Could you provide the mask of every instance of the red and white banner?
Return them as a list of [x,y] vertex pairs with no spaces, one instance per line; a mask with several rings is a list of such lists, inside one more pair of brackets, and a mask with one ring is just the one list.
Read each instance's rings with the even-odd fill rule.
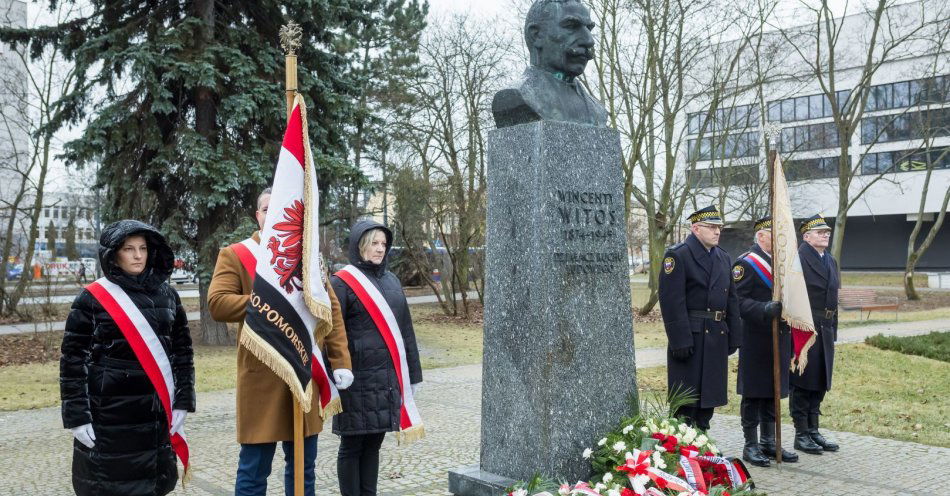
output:
[[[317,385],[322,417],[325,419],[334,414],[339,412],[340,408],[339,392],[334,382],[330,379],[329,370],[322,353],[315,339],[314,344],[311,370],[313,379]],[[240,262],[249,275],[252,282],[254,281],[260,244],[255,242],[251,237],[230,246],[238,257]]]
[[[314,381],[319,389],[330,384],[329,380],[324,384],[312,380],[314,372],[326,368],[322,360],[313,360],[317,342],[327,335],[332,327],[332,314],[329,295],[323,283],[324,272],[319,253],[319,191],[309,143],[305,105],[302,97],[297,95],[287,126],[275,172],[269,206],[257,250],[255,275],[240,342],[285,382],[305,412],[310,410]],[[320,413],[325,417],[339,410],[339,402],[332,403]],[[332,391],[317,391],[323,397]]]
[[816,333],[802,267],[798,252],[796,232],[794,225],[788,188],[780,158],[777,153],[773,165],[773,242],[773,299],[782,302],[782,319],[788,323],[792,331],[793,351],[791,370],[802,374],[806,366],[808,351],[815,342]]
[[[171,430],[173,405],[175,390],[174,378],[170,361],[159,339],[143,314],[121,287],[103,277],[85,287],[103,307],[113,320],[127,341],[150,381],[155,389],[166,415],[167,425]],[[182,429],[169,436],[174,451],[184,466],[183,483],[190,476],[189,447]]]
[[400,430],[397,434],[397,441],[404,442],[420,439],[425,435],[421,417],[412,394],[405,346],[401,332],[392,310],[383,296],[371,281],[357,268],[352,265],[348,265],[335,274],[352,289],[371,317],[388,348],[399,383],[402,400],[400,415]]

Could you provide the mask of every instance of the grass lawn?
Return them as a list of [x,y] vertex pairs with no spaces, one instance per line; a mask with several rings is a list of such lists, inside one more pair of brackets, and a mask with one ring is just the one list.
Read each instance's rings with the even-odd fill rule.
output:
[[[950,363],[883,350],[862,344],[842,345],[837,348],[833,388],[827,395],[823,405],[822,428],[944,447],[950,446]],[[645,390],[666,391],[666,367],[656,367],[638,370],[639,387]],[[730,363],[728,406],[717,408],[717,413],[739,415],[739,398],[735,393],[735,379],[737,362],[734,358]],[[789,423],[787,400],[783,400],[784,422]]]
[[[898,288],[903,288],[903,272],[856,272],[844,271],[842,274],[842,286],[846,287],[855,286],[886,286]],[[914,280],[915,288],[928,288],[928,278],[925,274],[919,273],[915,273]]]
[[[0,411],[5,411],[40,408],[59,405],[59,361],[54,361],[7,366],[0,368]],[[195,350],[196,378],[197,392],[203,392],[235,388],[236,367],[235,347],[216,347],[196,346]]]

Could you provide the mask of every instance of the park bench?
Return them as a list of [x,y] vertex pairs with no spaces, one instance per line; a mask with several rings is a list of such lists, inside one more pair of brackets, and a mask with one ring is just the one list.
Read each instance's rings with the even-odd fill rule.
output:
[[859,320],[866,310],[868,320],[872,311],[885,310],[895,310],[895,321],[899,307],[899,298],[878,296],[873,289],[843,288],[839,290],[839,305],[842,310],[859,310]]

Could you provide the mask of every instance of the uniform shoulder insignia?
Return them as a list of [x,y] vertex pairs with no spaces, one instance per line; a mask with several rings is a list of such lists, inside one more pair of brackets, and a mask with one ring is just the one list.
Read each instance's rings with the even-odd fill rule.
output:
[[675,260],[672,256],[668,256],[664,258],[663,267],[665,274],[671,274],[675,268]]
[[743,278],[744,274],[744,266],[740,264],[737,264],[733,267],[732,274],[734,281],[739,281]]

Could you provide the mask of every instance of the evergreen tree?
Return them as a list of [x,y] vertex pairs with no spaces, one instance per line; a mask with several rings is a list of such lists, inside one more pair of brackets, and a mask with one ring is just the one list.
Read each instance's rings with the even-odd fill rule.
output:
[[65,242],[64,248],[67,259],[72,260],[76,260],[79,258],[76,243],[76,236],[77,232],[75,222],[75,213],[70,215],[64,234]]
[[[299,51],[299,88],[308,103],[310,134],[321,186],[325,193],[335,181],[362,177],[360,171],[346,160],[346,133],[353,116],[356,87],[351,70],[355,45],[349,42],[357,33],[360,21],[377,14],[359,10],[377,4],[342,0],[239,0],[219,3],[212,0],[128,2],[89,0],[86,15],[60,25],[37,29],[1,29],[0,39],[30,43],[34,54],[55,43],[75,65],[85,88],[66,97],[67,108],[57,126],[90,117],[82,136],[66,145],[66,157],[74,164],[100,163],[98,185],[110,193],[104,208],[107,219],[134,217],[158,226],[176,248],[193,252],[198,260],[202,323],[197,342],[220,345],[229,341],[224,326],[213,323],[207,310],[207,290],[219,247],[248,235],[255,228],[250,214],[258,192],[270,183],[285,122],[284,71],[278,31],[288,19],[302,25],[302,45]],[[330,196],[321,205],[334,204]]]
[[[347,43],[353,45],[355,63],[352,67],[351,77],[357,89],[352,127],[348,133],[348,157],[359,172],[374,167],[381,170],[386,166],[387,154],[391,146],[394,128],[391,121],[409,97],[408,87],[414,79],[421,76],[423,72],[418,54],[420,37],[426,25],[428,2],[416,0],[353,0],[350,5],[363,14],[355,21]],[[362,213],[358,195],[370,186],[363,174],[346,176],[334,185],[337,214],[329,216],[343,222],[346,230]]]
[[56,251],[57,229],[52,220],[48,224],[45,234],[46,235],[47,249],[51,254],[52,259],[56,257]]

